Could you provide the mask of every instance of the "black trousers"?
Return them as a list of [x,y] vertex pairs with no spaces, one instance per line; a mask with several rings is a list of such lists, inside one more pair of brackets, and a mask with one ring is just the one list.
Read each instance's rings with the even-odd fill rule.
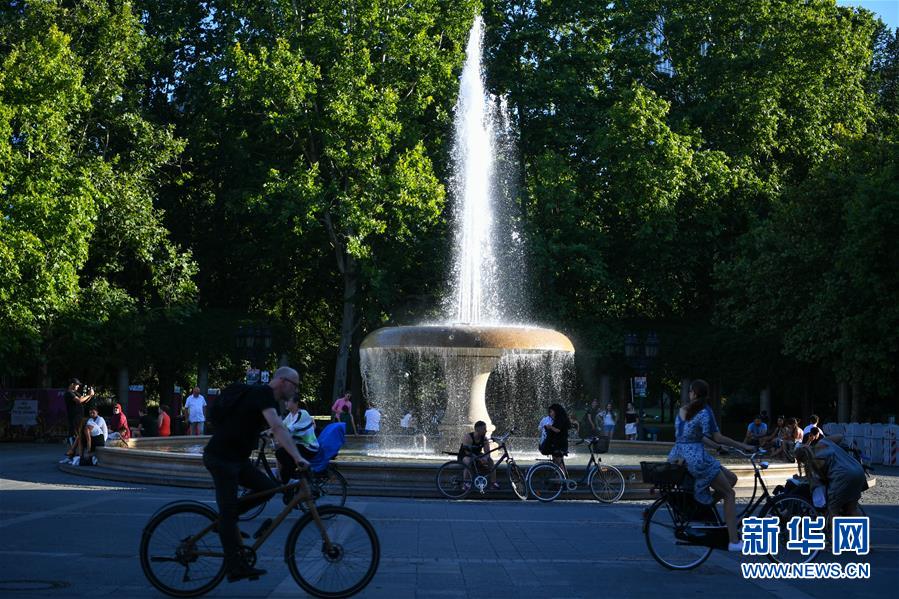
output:
[[268,500],[269,495],[249,501],[238,501],[238,485],[257,491],[263,491],[277,487],[277,484],[252,465],[249,459],[237,461],[223,459],[217,456],[204,452],[204,465],[210,473],[215,485],[216,500],[220,516],[219,533],[225,555],[226,568],[231,570],[238,562],[238,550],[241,543],[238,525],[238,515]]

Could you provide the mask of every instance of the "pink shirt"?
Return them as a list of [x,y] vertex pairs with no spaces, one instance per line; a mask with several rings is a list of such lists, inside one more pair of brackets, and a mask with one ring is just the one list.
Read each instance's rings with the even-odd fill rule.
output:
[[339,415],[342,413],[344,405],[348,408],[351,413],[352,409],[352,405],[351,401],[346,399],[345,397],[341,397],[336,400],[332,406],[331,411]]

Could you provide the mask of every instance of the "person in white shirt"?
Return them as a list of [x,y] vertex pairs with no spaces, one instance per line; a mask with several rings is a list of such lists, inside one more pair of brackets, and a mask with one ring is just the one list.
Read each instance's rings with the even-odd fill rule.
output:
[[364,434],[373,435],[378,433],[380,429],[380,425],[381,413],[372,405],[370,405],[364,415],[365,423]]
[[[314,459],[319,450],[319,446],[315,431],[315,422],[307,410],[302,408],[297,397],[292,395],[287,401],[288,413],[283,420],[283,425],[287,430],[295,444],[297,449],[302,457],[310,461]],[[290,456],[287,450],[279,446],[274,453],[279,464],[279,474],[283,483],[287,484],[295,475],[297,467],[295,462]]]
[[77,438],[75,443],[70,451],[71,459],[63,460],[63,463],[68,463],[74,465],[79,465],[89,454],[92,463],[96,466],[97,458],[93,454],[95,447],[104,447],[108,434],[108,429],[105,420],[99,415],[96,407],[92,405],[89,409],[89,416],[85,421],[80,433]]
[[189,435],[203,435],[206,418],[207,403],[205,397],[201,395],[199,387],[194,387],[191,394],[185,401],[184,409],[187,413],[187,418],[189,426]]
[[813,413],[809,418],[809,423],[803,430],[803,436],[807,435],[812,432],[812,429],[818,428],[819,430],[820,436],[824,436],[823,430],[820,430],[819,421],[819,417]]
[[413,430],[413,417],[411,412],[407,411],[401,419],[400,424],[401,429],[403,434],[412,434]]

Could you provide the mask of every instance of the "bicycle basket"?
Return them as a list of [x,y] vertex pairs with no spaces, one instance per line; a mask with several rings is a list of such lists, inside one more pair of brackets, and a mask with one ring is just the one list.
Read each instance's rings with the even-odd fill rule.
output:
[[610,441],[609,437],[605,436],[598,437],[592,444],[591,448],[594,453],[600,454],[607,453],[609,449]]
[[642,473],[643,482],[651,484],[657,487],[668,487],[680,484],[683,480],[687,472],[686,468],[682,465],[665,462],[640,462]]

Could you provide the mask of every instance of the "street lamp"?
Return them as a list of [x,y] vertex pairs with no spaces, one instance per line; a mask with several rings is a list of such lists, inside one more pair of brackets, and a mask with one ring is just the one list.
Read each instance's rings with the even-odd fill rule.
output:
[[[659,338],[655,332],[650,332],[642,342],[636,333],[630,332],[625,334],[624,341],[624,353],[627,364],[640,375],[646,376],[653,362],[657,358],[659,350]],[[644,392],[639,398],[638,414],[640,415],[640,429],[642,429],[642,417]],[[634,398],[634,382],[632,378],[631,385],[632,402]]]
[[272,345],[272,336],[270,326],[264,325],[242,325],[238,327],[235,337],[235,345],[238,352],[242,357],[249,360],[252,368],[270,353]]

